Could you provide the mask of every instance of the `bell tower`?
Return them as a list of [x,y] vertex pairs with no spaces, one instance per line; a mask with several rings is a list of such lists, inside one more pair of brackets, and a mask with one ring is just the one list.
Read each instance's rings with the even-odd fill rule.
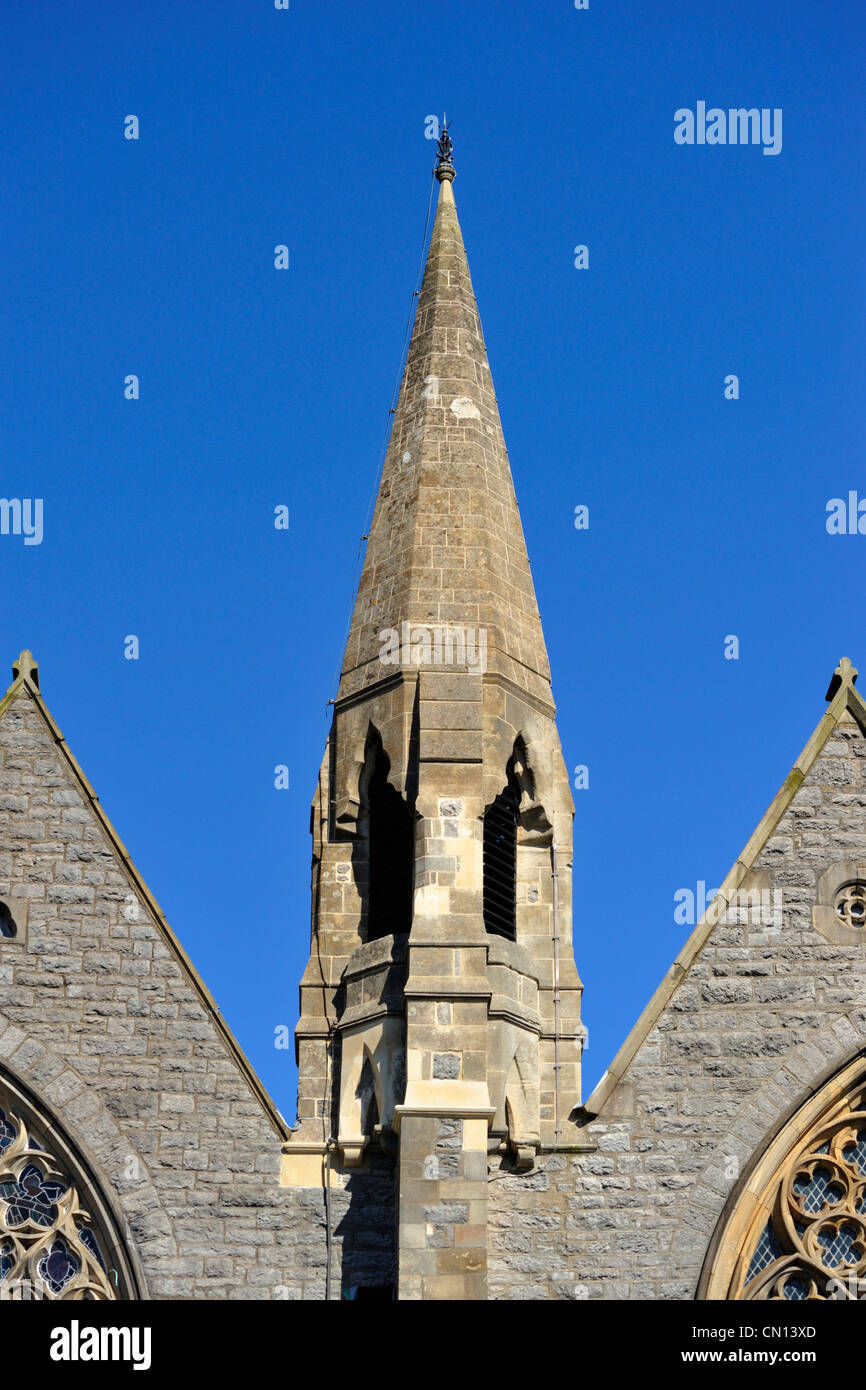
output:
[[453,195],[452,145],[445,128],[437,152],[438,203],[417,310],[368,543],[327,746],[312,805],[312,950],[300,987],[298,1123],[284,1154],[284,1182],[315,1187],[362,1169],[377,1155],[392,1155],[398,1183],[398,1296],[403,1299],[482,1299],[486,1297],[488,1164],[529,1170],[544,1151],[568,1145],[569,1113],[580,1100],[580,984],[573,957],[571,924],[572,798],[557,731],[547,654],[482,332]]

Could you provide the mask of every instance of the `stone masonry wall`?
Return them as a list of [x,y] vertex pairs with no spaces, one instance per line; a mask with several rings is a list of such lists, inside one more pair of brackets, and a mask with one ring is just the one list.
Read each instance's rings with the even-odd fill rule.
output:
[[781,891],[781,924],[759,919],[718,925],[596,1120],[579,1132],[596,1143],[596,1152],[542,1157],[542,1171],[525,1177],[490,1175],[490,1297],[494,1299],[688,1299],[694,1297],[707,1246],[736,1178],[785,1117],[828,1072],[866,1048],[866,954],[860,942],[837,944],[818,932],[811,921],[821,874],[831,864],[866,858],[866,739],[849,717],[839,724],[756,862],[747,883]]
[[[0,1073],[7,1062],[61,1119],[127,1220],[151,1298],[323,1298],[325,1286],[325,1222],[322,1190],[280,1188],[281,1139],[140,896],[29,694],[25,690],[0,718],[0,901],[6,896],[28,900],[26,939],[0,939]],[[340,1297],[342,1248],[346,1244],[347,1282],[393,1279],[393,1163],[352,1179],[346,1190],[333,1193],[333,1297]]]
[[[154,919],[26,690],[0,718],[0,898],[28,901],[26,937],[0,940],[0,1064],[23,1078],[65,1125],[128,1222],[151,1297],[321,1299],[325,1291],[325,1207],[321,1189],[279,1187],[281,1137]],[[866,953],[857,933],[848,941],[816,929],[812,914],[830,866],[866,858],[866,740],[859,726],[847,718],[836,729],[743,884],[781,893],[781,920],[726,921],[717,925],[597,1117],[576,1132],[592,1151],[542,1155],[539,1172],[506,1173],[495,1162],[488,1187],[489,1293],[495,1299],[688,1299],[694,1295],[708,1243],[736,1179],[785,1118],[826,1075],[866,1048]],[[331,1194],[332,1297],[357,1284],[391,1284],[394,1276],[395,1187],[393,1158],[374,1155]]]

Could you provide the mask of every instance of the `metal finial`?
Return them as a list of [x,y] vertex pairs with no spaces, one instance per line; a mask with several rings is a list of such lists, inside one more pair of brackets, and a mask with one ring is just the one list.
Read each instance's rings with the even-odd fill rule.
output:
[[437,145],[437,154],[436,177],[440,182],[444,180],[453,181],[455,174],[455,170],[451,158],[453,146],[448,130],[447,117],[443,114],[441,133]]

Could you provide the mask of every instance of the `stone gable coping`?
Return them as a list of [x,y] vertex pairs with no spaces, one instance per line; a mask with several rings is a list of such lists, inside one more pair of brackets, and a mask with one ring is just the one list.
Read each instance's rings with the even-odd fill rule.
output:
[[827,742],[846,713],[850,713],[866,734],[866,703],[854,686],[857,673],[846,658],[842,658],[828,691],[829,707],[816,727],[777,794],[726,877],[719,891],[709,904],[703,917],[694,929],[610,1065],[586,1102],[573,1113],[579,1123],[599,1115],[701,952],[717,923],[758,858]]
[[290,1137],[291,1129],[270,1098],[223,1017],[215,1001],[171,928],[158,904],[142,878],[131,857],[102,807],[96,794],[70,749],[46,705],[39,689],[37,669],[32,659],[28,661],[19,659],[14,668],[16,676],[0,702],[0,720],[16,699],[25,695],[31,698],[111,845],[121,860],[132,883],[145,904],[157,929],[197,995],[231,1056],[257,1101],[262,1107],[278,1137],[284,1142]]

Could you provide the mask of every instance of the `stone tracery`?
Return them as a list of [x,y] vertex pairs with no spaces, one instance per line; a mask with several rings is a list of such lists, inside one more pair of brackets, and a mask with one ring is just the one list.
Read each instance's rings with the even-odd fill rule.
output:
[[834,1100],[799,1136],[767,1185],[746,1235],[727,1296],[735,1299],[769,1301],[794,1301],[857,1298],[866,1288],[866,1082],[861,1071],[856,1083],[841,1100],[833,1088]]
[[48,1149],[48,1141],[37,1135],[5,1099],[0,1111],[0,1298],[33,1298],[106,1301],[119,1297],[104,1258],[100,1240],[92,1225],[90,1213],[82,1207],[77,1189]]

